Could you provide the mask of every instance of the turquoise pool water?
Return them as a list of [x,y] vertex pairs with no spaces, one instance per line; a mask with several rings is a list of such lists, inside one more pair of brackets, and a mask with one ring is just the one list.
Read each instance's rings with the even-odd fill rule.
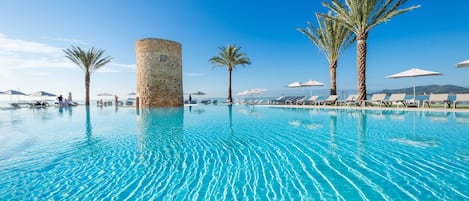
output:
[[469,200],[469,113],[434,112],[372,111],[309,109],[296,109],[238,106],[229,107],[220,105],[179,108],[143,110],[139,112],[134,108],[92,108],[79,107],[68,109],[53,108],[32,110],[28,109],[0,111],[0,200],[206,200]]

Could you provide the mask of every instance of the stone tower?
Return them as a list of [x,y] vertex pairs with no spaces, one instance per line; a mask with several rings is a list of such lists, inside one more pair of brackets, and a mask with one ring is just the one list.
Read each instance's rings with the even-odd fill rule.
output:
[[147,38],[137,40],[136,45],[136,60],[137,82],[137,100],[139,101],[140,107],[172,107],[183,106],[182,71],[182,61],[181,44],[176,42],[162,39]]

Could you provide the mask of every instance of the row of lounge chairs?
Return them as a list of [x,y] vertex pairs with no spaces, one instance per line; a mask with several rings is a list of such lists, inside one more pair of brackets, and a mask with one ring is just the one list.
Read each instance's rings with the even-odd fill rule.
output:
[[336,105],[337,103],[337,95],[332,95],[327,98],[328,99],[322,100],[318,100],[319,96],[312,96],[308,98],[306,97],[308,96],[282,96],[276,99],[272,100],[269,101],[269,104],[280,104],[301,105]]
[[276,99],[268,101],[269,104],[303,105],[332,105],[339,106],[343,105],[352,106],[372,106],[377,105],[380,107],[390,107],[394,106],[401,107],[399,106],[407,107],[411,106],[420,107],[432,107],[432,104],[442,104],[445,108],[453,106],[454,109],[458,103],[462,103],[464,102],[469,103],[469,94],[456,94],[456,98],[453,102],[448,100],[448,94],[431,94],[428,99],[421,102],[413,100],[405,99],[406,95],[405,93],[400,93],[396,94],[391,94],[387,100],[386,98],[386,94],[373,94],[369,100],[361,101],[356,101],[357,95],[349,95],[346,99],[342,100],[338,100],[337,95],[331,95],[326,99],[322,100],[318,100],[319,96],[282,96]]

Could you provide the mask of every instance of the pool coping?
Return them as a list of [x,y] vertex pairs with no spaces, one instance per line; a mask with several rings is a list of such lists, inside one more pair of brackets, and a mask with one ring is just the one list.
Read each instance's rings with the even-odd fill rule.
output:
[[270,107],[291,108],[306,108],[327,109],[334,109],[355,110],[377,110],[398,111],[413,111],[434,112],[454,112],[469,113],[469,109],[461,109],[455,108],[457,109],[449,108],[427,108],[405,107],[373,107],[369,106],[365,107],[355,106],[332,106],[326,105],[328,106],[320,105],[276,105],[263,104],[259,104],[254,106]]

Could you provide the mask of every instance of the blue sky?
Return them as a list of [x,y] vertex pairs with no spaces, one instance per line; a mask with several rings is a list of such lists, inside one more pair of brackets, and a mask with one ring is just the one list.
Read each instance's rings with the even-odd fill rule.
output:
[[[236,1],[203,0],[113,1],[108,0],[98,1],[85,0],[79,1],[63,1],[53,0],[31,1],[0,1],[0,90],[16,89],[28,93],[41,90],[64,95],[71,91],[76,99],[84,98],[84,74],[78,67],[65,60],[62,49],[75,45],[85,48],[92,46],[105,49],[107,54],[114,58],[113,63],[91,75],[91,97],[96,100],[96,94],[106,92],[126,98],[128,93],[135,91],[135,43],[137,39],[153,37],[176,41],[182,43],[184,92],[205,91],[208,97],[227,97],[227,68],[212,68],[208,60],[218,52],[218,48],[227,44],[238,44],[252,61],[252,65],[238,68],[233,74],[233,93],[255,88],[268,88],[267,96],[299,92],[285,87],[288,83],[312,79],[325,83],[325,87],[317,87],[318,91],[329,89],[329,73],[327,61],[322,53],[303,35],[295,29],[306,27],[308,20],[315,22],[314,13],[327,11],[318,0],[283,1],[279,0],[265,1],[240,0]],[[469,58],[469,22],[466,12],[469,5],[468,0],[435,1],[409,0],[406,6],[421,5],[419,9],[398,16],[371,31],[368,41],[367,90],[392,89],[412,86],[412,79],[387,79],[386,76],[415,67],[442,72],[443,76],[423,77],[416,79],[417,85],[438,84],[451,84],[469,87],[469,69],[456,69],[455,64]],[[357,89],[356,52],[354,44],[340,58],[337,73],[338,90]]]

